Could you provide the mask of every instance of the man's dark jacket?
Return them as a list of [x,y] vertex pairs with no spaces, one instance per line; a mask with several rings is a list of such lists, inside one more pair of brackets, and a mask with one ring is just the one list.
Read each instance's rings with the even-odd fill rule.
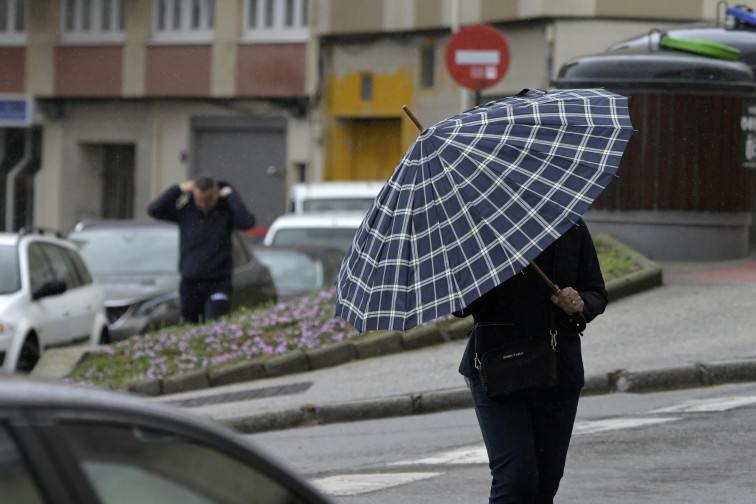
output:
[[[190,193],[188,199],[182,198],[183,193],[177,184],[165,190],[148,208],[148,214],[156,219],[177,222],[180,232],[180,249],[179,270],[183,280],[230,280],[233,268],[231,238],[233,229],[248,229],[254,225],[256,219],[246,208],[240,196],[235,190],[225,197],[219,198],[215,207],[206,215],[195,204]],[[219,182],[219,188],[229,185]]]
[[[460,312],[454,312],[456,316],[472,315],[476,324],[504,323],[512,325],[502,327],[501,337],[515,337],[524,333],[541,335],[548,338],[552,317],[558,331],[556,352],[559,388],[581,388],[584,384],[584,374],[579,336],[585,324],[603,312],[608,302],[608,298],[593,242],[585,223],[581,220],[536,258],[535,263],[560,287],[572,287],[581,295],[585,306],[581,314],[570,317],[550,300],[551,291],[542,278],[529,266],[520,273],[486,293]],[[472,364],[476,352],[475,339],[471,335],[459,369],[460,373],[469,378],[477,378],[477,373]],[[479,349],[482,354],[486,349]]]

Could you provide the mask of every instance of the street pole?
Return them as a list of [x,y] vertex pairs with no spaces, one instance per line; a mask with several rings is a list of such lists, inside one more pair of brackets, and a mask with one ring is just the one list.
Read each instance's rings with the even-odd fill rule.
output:
[[[460,0],[451,0],[451,7],[450,26],[452,35],[460,30],[460,7],[461,3]],[[460,89],[460,111],[464,111],[470,109],[470,94],[467,89],[461,86]],[[479,98],[476,96],[476,105]]]

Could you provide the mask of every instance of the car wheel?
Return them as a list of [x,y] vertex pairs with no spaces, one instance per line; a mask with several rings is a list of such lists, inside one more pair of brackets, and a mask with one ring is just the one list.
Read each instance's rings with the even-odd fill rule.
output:
[[25,373],[30,373],[40,358],[39,346],[35,336],[30,334],[25,339],[20,352],[16,368],[18,372]]
[[103,327],[100,337],[99,342],[99,344],[104,345],[111,343],[111,340],[108,329],[107,327]]

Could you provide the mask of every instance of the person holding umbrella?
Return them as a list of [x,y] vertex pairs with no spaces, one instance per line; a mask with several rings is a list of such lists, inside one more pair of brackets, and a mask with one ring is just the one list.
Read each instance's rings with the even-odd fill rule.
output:
[[[474,329],[459,369],[470,385],[493,476],[489,502],[552,503],[563,472],[580,390],[584,379],[579,335],[587,323],[605,310],[607,296],[593,243],[581,216],[616,175],[623,153],[633,132],[626,97],[601,89],[524,90],[519,95],[483,104],[426,128],[405,108],[421,133],[404,155],[367,214],[344,258],[338,279],[335,314],[351,323],[358,331],[405,330],[449,314],[474,315]],[[537,376],[556,386],[512,394],[514,384],[534,381]],[[528,339],[526,350],[500,354],[501,348]]]
[[[539,277],[533,267],[529,267],[479,298],[466,308],[453,314],[457,316],[473,315],[474,327],[459,368],[472,392],[476,414],[487,450],[492,477],[490,502],[552,503],[563,474],[580,392],[584,382],[580,336],[586,324],[604,311],[608,300],[594,245],[585,223],[580,220],[533,261],[544,271],[550,272],[556,284],[565,285],[556,296]],[[507,398],[494,400],[486,396],[474,364],[475,355],[485,350],[475,348],[487,334],[497,338],[517,338],[525,334],[547,334],[552,323],[554,317],[558,336],[556,350],[558,384],[546,390],[517,394]]]

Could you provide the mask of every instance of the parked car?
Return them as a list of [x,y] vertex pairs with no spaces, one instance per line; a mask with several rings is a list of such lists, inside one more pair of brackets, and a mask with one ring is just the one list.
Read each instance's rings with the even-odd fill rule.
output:
[[58,383],[13,378],[0,382],[0,501],[7,504],[141,503],[306,504],[328,504],[328,500],[302,479],[261,453],[246,439],[219,424],[167,405],[125,394]]
[[[179,234],[177,226],[171,223],[155,221],[120,220],[89,220],[80,223],[67,235],[79,248],[81,255],[104,290],[111,341],[118,341],[146,331],[177,324],[181,320],[180,301],[178,290],[180,279],[178,268],[179,256]],[[233,275],[232,309],[242,306],[256,306],[263,303],[277,300],[274,282],[267,268],[256,260],[239,233],[234,233],[232,240],[234,268]]]
[[304,245],[293,245],[289,246],[253,246],[252,251],[256,258],[267,267],[273,278],[279,298],[283,299],[305,295],[314,291],[330,289],[335,284],[344,256],[344,251],[336,248]]
[[372,205],[384,184],[384,181],[341,181],[337,182],[297,183],[292,185],[289,191],[289,196],[291,204],[291,213],[299,214],[324,211],[358,211],[367,212]]
[[37,230],[23,230],[18,233],[0,233],[0,370],[7,373],[16,371],[30,372],[46,348],[74,344],[86,344],[95,345],[108,338],[107,319],[105,313],[103,291],[93,279],[87,267],[72,243],[59,237],[49,235]]
[[314,245],[335,247],[346,252],[353,240],[356,232],[365,217],[363,212],[325,212],[323,213],[301,214],[287,214],[277,217],[270,226],[263,241],[265,246],[300,245]]

